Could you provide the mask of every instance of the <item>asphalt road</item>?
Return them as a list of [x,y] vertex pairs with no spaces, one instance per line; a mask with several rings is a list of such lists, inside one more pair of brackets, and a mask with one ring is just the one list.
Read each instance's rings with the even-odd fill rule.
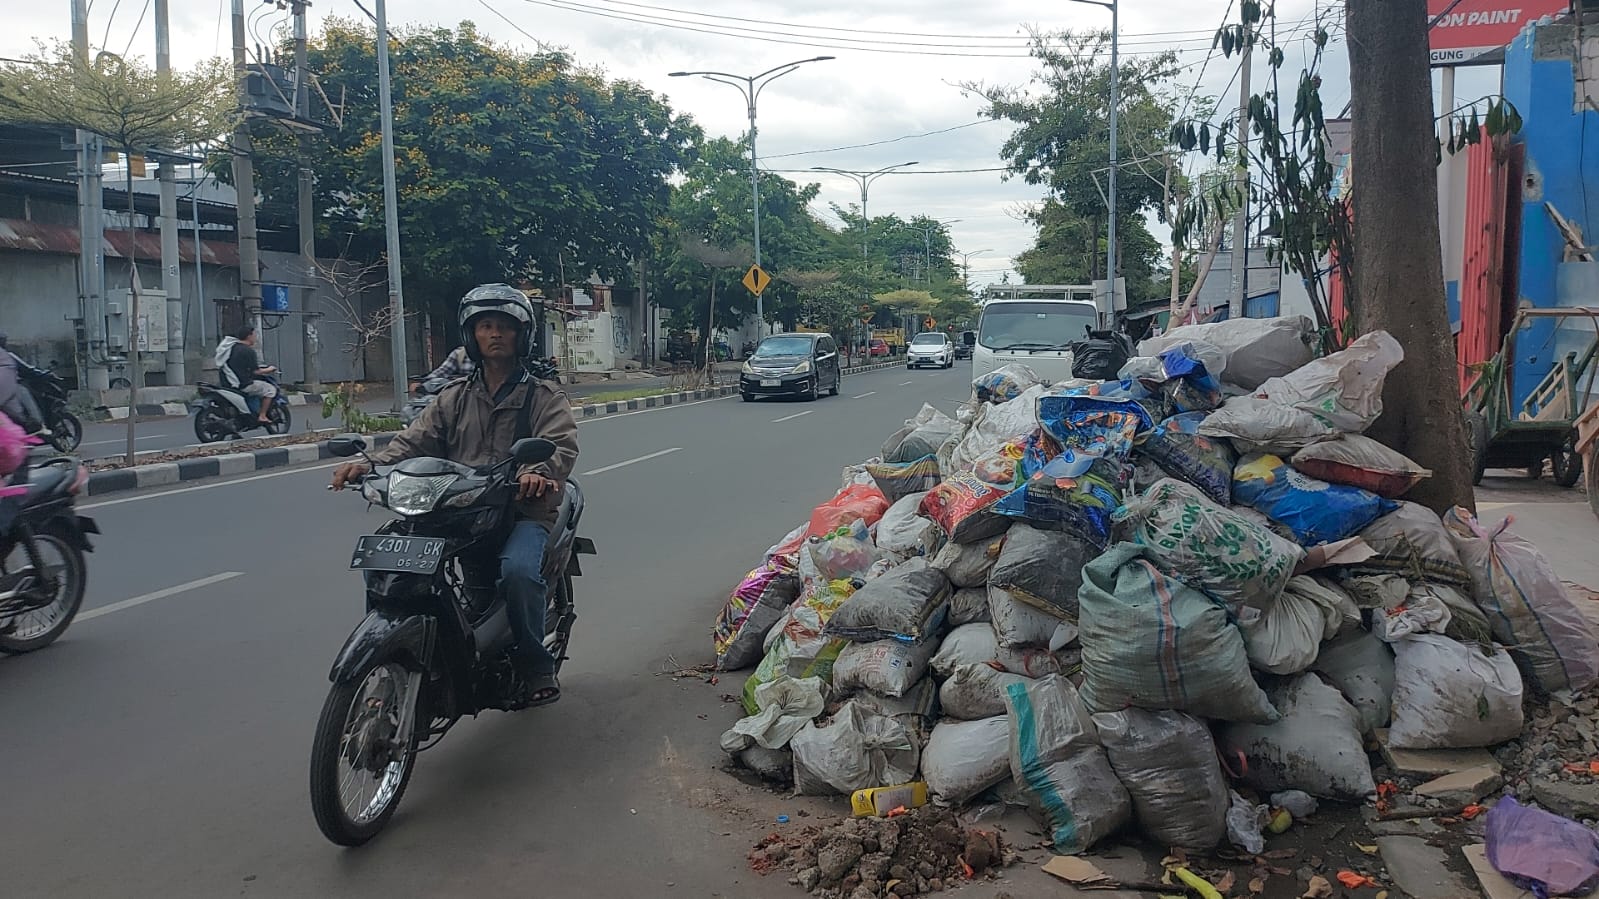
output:
[[560,704],[533,711],[467,720],[422,757],[398,814],[380,839],[358,851],[339,850],[321,839],[309,810],[307,755],[334,653],[363,613],[359,582],[346,568],[352,542],[382,520],[352,496],[326,493],[327,464],[105,499],[85,505],[105,531],[91,565],[85,612],[56,646],[30,656],[0,658],[0,817],[0,869],[5,894],[19,896],[310,896],[537,895],[546,897],[799,896],[797,889],[750,873],[743,855],[777,815],[806,805],[742,783],[725,772],[717,736],[738,716],[720,697],[737,691],[741,676],[716,685],[660,673],[711,659],[707,630],[723,595],[772,544],[838,487],[840,467],[867,456],[926,400],[951,411],[969,390],[965,365],[948,372],[890,370],[846,378],[842,396],[813,403],[721,400],[593,420],[582,425],[579,471],[590,503],[581,529],[600,547],[576,585],[580,613]]

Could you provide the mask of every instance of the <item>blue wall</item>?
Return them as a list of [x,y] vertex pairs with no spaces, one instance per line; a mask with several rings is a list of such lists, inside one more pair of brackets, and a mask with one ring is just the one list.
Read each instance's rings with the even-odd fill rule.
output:
[[[1522,242],[1519,253],[1518,303],[1542,308],[1561,305],[1556,288],[1558,267],[1563,257],[1564,241],[1542,204],[1549,200],[1564,217],[1580,226],[1588,244],[1599,242],[1599,114],[1587,106],[1578,114],[1572,61],[1574,33],[1572,26],[1532,24],[1523,30],[1507,49],[1504,70],[1504,95],[1522,115],[1523,128],[1515,140],[1526,147],[1526,165],[1522,185]],[[1517,337],[1513,403],[1518,406],[1549,370],[1558,354],[1553,321],[1535,321]],[[1599,303],[1599,298],[1586,298],[1586,304]]]

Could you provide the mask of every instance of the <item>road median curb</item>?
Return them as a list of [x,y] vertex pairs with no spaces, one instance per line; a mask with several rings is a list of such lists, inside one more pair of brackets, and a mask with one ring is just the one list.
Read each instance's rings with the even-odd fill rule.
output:
[[[85,496],[93,497],[145,488],[169,485],[303,464],[333,458],[325,437],[317,442],[245,449],[237,452],[180,459],[166,459],[127,467],[92,472],[85,486]],[[573,405],[574,416],[583,421],[653,409],[679,406],[736,395],[739,387],[734,384],[604,403]],[[384,447],[394,436],[394,432],[365,435],[373,449]],[[845,371],[844,376],[860,374],[896,367],[897,363],[882,363]],[[157,450],[137,455],[170,456],[172,452]],[[338,429],[322,429],[314,433],[333,436]]]

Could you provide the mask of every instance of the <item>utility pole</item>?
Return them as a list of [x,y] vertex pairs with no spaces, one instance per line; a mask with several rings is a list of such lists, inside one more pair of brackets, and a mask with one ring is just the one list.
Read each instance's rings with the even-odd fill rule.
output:
[[[860,189],[861,203],[863,265],[862,275],[863,283],[863,304],[870,306],[871,294],[869,278],[869,217],[867,209],[870,185],[878,178],[902,168],[919,164],[919,162],[912,161],[884,167],[873,171],[853,171],[827,167],[813,167],[812,170],[848,176],[857,182]],[[863,322],[863,362],[870,359],[870,326]]]
[[376,32],[381,130],[381,143],[385,206],[385,221],[389,291],[392,324],[390,333],[393,386],[393,412],[402,411],[406,396],[407,373],[406,336],[401,268],[391,90],[385,0],[375,0]]
[[[184,307],[182,296],[174,159],[167,158],[160,161],[158,169],[159,203],[159,226],[161,253],[162,287],[166,297],[167,330],[169,343],[165,358],[167,387],[187,383],[185,362]],[[154,0],[157,76],[168,76],[171,72],[168,9],[170,0]]]
[[1118,224],[1117,206],[1119,153],[1118,140],[1119,110],[1119,0],[1072,0],[1076,2],[1105,7],[1111,12],[1109,95],[1108,99],[1109,163],[1106,201],[1108,209],[1107,222],[1106,265],[1107,307],[1114,311],[1116,307],[1116,277],[1118,254],[1117,232]]
[[[109,389],[109,371],[106,364],[107,350],[103,256],[103,189],[101,172],[103,155],[100,137],[81,128],[74,133],[78,185],[78,222],[80,234],[78,273],[80,288],[80,313],[83,319],[85,349],[82,375],[89,390],[102,391]],[[89,54],[86,0],[71,0],[71,37],[73,49],[80,63],[88,64]]]
[[1244,36],[1240,73],[1240,97],[1237,119],[1236,147],[1238,155],[1235,177],[1235,185],[1241,201],[1234,213],[1232,233],[1231,282],[1229,305],[1229,319],[1234,320],[1244,318],[1248,246],[1247,221],[1249,208],[1248,133],[1252,51],[1254,39],[1252,24],[1246,26],[1249,30]]
[[[1183,198],[1180,190],[1174,191],[1173,186],[1176,158],[1174,154],[1167,152],[1165,160],[1165,174],[1163,184],[1163,199],[1167,213],[1167,222],[1175,222],[1182,203]],[[1175,238],[1172,243],[1170,269],[1170,301],[1169,306],[1173,327],[1181,304],[1180,276],[1181,256],[1181,247]]]
[[318,268],[315,263],[315,241],[312,193],[312,171],[309,165],[310,136],[303,128],[310,118],[308,51],[306,11],[311,4],[308,0],[291,0],[294,25],[294,49],[295,69],[294,92],[295,116],[303,121],[298,135],[299,163],[297,189],[297,226],[305,283],[302,293],[301,311],[302,341],[305,386],[312,391],[320,390],[317,319],[321,316],[313,310]]
[[240,291],[247,323],[261,330],[261,291],[256,220],[253,160],[253,144],[248,126],[247,57],[244,0],[231,0],[231,14],[234,68],[238,81],[241,115],[232,135],[232,166],[237,196],[237,239]]

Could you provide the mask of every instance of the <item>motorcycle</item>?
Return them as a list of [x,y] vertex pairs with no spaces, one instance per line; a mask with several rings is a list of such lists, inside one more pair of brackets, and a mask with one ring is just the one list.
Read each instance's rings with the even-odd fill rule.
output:
[[[260,428],[272,435],[288,434],[291,427],[291,415],[287,398],[281,389],[277,393],[268,412],[269,423],[262,423],[256,412],[251,410],[247,396],[239,390],[221,383],[214,385],[201,383],[197,385],[200,396],[194,407],[194,432],[200,443],[211,443],[242,436],[246,432]],[[277,387],[277,379],[271,376],[259,376]]]
[[19,367],[19,383],[30,391],[39,406],[46,426],[51,432],[48,442],[57,450],[63,453],[71,453],[81,445],[83,431],[81,421],[68,409],[69,401],[68,391],[65,381],[53,373],[45,370]]
[[86,552],[93,551],[88,535],[100,533],[93,519],[74,513],[75,500],[88,478],[88,469],[71,457],[57,457],[35,465],[31,458],[10,477],[9,486],[21,491],[16,495],[0,497],[0,653],[18,654],[42,649],[61,636],[74,619],[82,603],[86,582]]
[[[348,637],[329,674],[332,685],[317,724],[311,752],[310,789],[314,816],[322,833],[336,845],[355,846],[374,838],[392,816],[405,790],[418,754],[434,745],[460,719],[489,709],[516,710],[526,689],[507,656],[514,640],[505,601],[498,588],[498,547],[512,521],[517,466],[548,460],[557,448],[549,440],[519,439],[506,462],[479,470],[440,458],[413,458],[388,466],[374,466],[358,487],[361,497],[398,515],[371,535],[359,537],[350,567],[364,574],[367,616]],[[576,617],[572,577],[583,574],[577,556],[596,553],[592,541],[577,534],[585,502],[578,482],[569,479],[541,568],[549,587],[544,645],[561,666]],[[330,452],[336,457],[365,456],[365,439],[343,436],[329,441]]]

